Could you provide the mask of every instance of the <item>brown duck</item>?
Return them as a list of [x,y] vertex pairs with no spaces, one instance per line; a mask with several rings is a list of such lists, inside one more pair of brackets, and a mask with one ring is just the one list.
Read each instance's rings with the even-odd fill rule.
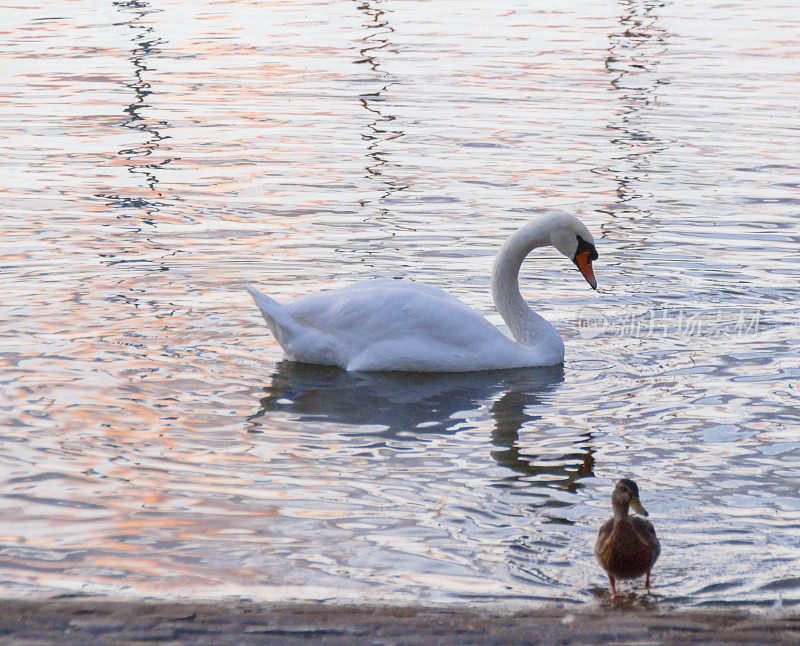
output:
[[650,572],[660,553],[660,546],[654,527],[649,521],[629,516],[629,506],[644,516],[649,515],[639,501],[639,494],[637,484],[629,479],[623,479],[617,482],[612,497],[613,517],[604,523],[600,529],[595,548],[595,556],[608,575],[613,596],[617,596],[615,579],[631,579],[646,574],[645,587],[649,589],[650,583]]

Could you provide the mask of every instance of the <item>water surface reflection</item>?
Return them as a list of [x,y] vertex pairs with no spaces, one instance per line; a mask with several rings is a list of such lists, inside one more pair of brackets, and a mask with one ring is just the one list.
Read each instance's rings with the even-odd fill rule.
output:
[[133,101],[123,109],[126,115],[121,125],[137,140],[118,150],[119,157],[141,187],[101,193],[96,196],[108,201],[110,205],[123,210],[119,217],[125,216],[128,210],[138,213],[142,223],[153,226],[157,221],[156,215],[162,205],[163,196],[158,187],[159,182],[157,171],[169,163],[169,159],[158,159],[156,155],[166,137],[161,131],[168,126],[167,120],[150,117],[146,112],[150,108],[149,97],[154,91],[146,76],[148,72],[154,71],[150,64],[161,53],[160,48],[167,42],[158,36],[155,25],[147,18],[159,9],[153,9],[146,0],[118,0],[113,3],[124,19],[122,24],[127,27],[131,46],[129,60],[133,69],[132,75],[124,84],[133,94]]
[[564,378],[563,367],[460,373],[354,373],[335,368],[284,361],[278,364],[257,412],[249,418],[252,422],[263,418],[270,412],[289,412],[298,421],[329,421],[352,426],[355,433],[367,432],[384,437],[397,437],[416,432],[454,433],[463,429],[465,419],[472,412],[489,407],[503,442],[518,430],[527,417],[523,412],[525,405],[535,405],[537,393],[551,393]]
[[493,404],[491,410],[495,423],[491,436],[492,443],[503,450],[492,451],[492,457],[501,465],[513,471],[515,475],[504,478],[500,484],[507,486],[520,480],[548,484],[574,493],[580,485],[579,480],[593,475],[594,459],[591,444],[593,433],[586,433],[575,437],[575,451],[540,459],[521,452],[519,444],[520,437],[519,430],[526,425],[533,427],[543,416],[536,413],[536,407],[542,402],[532,390],[515,390],[511,389]]
[[[630,0],[589,0],[561,8],[468,0],[446,4],[378,0],[302,2],[72,1],[69,16],[55,17],[51,3],[31,1],[0,7],[4,31],[0,161],[6,181],[0,248],[6,297],[0,305],[0,524],[0,588],[40,595],[64,592],[409,602],[520,598],[592,602],[591,588],[606,582],[591,550],[614,480],[624,473],[641,482],[665,548],[655,576],[656,594],[685,603],[800,603],[798,437],[797,208],[800,86],[795,68],[798,21],[782,2],[707,4]],[[438,286],[486,313],[490,261],[505,236],[538,210],[576,205],[598,241],[604,281],[593,302],[546,252],[522,269],[524,292],[566,337],[564,373],[487,373],[455,376],[359,375],[287,364],[240,285],[255,281],[280,300],[362,278],[401,275]],[[735,321],[740,311],[759,325],[687,330],[679,324],[696,315]],[[598,317],[597,334],[580,334],[579,314],[590,303]],[[627,327],[652,315],[664,323],[658,330]]]
[[667,53],[669,34],[659,21],[658,11],[665,3],[657,1],[626,0],[620,4],[624,11],[614,32],[609,35],[610,43],[605,61],[605,68],[611,76],[610,84],[616,100],[619,104],[615,117],[607,126],[613,134],[611,142],[618,148],[613,163],[607,170],[617,184],[616,201],[606,208],[615,217],[623,217],[627,220],[636,221],[647,215],[647,199],[655,197],[652,192],[647,192],[649,175],[656,155],[664,150],[668,143],[660,139],[651,125],[648,110],[658,98],[658,89],[668,81],[658,66]]

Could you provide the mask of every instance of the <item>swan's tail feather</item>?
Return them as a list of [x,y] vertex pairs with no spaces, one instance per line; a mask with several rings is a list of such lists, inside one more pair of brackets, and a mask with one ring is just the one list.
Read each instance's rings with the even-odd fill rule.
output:
[[343,366],[338,344],[335,339],[312,327],[308,326],[293,318],[287,308],[271,298],[263,294],[250,285],[245,285],[246,289],[253,299],[276,339],[283,349],[289,359],[308,363]]
[[284,336],[279,333],[279,328],[289,334],[297,332],[300,324],[294,320],[284,306],[273,299],[263,294],[250,285],[245,285],[245,288],[254,300],[262,315],[270,326],[276,336]]

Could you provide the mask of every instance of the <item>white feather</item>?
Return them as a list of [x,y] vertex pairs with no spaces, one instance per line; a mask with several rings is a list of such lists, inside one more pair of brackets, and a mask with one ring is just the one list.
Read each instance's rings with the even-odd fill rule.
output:
[[290,361],[338,366],[349,371],[390,371],[457,372],[556,365],[564,361],[564,344],[554,327],[529,308],[520,295],[517,280],[521,262],[531,250],[539,246],[553,245],[570,258],[577,246],[576,234],[593,243],[591,236],[578,220],[565,214],[558,214],[526,225],[509,238],[498,255],[493,272],[492,287],[495,304],[515,339],[510,338],[467,305],[440,289],[406,280],[377,279],[298,298],[283,305],[248,286],[246,287]]

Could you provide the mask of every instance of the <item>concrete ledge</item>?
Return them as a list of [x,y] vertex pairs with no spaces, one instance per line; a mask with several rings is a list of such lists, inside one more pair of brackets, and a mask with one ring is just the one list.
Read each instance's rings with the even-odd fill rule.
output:
[[549,608],[514,613],[464,607],[455,609],[379,606],[345,606],[321,604],[260,604],[245,602],[199,603],[113,602],[73,598],[42,601],[0,601],[0,642],[1,646],[96,644],[197,644],[220,645],[247,644],[392,644],[415,645],[442,644],[626,644],[630,645],[689,644],[800,644],[800,615],[759,615],[733,610],[701,612],[607,609]]

